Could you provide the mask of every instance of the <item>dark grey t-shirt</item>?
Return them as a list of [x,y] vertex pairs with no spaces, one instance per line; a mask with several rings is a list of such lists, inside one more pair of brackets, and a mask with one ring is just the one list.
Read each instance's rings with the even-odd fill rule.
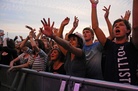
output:
[[66,61],[64,66],[66,71],[66,74],[72,76],[81,77],[85,77],[86,71],[86,61],[84,51],[83,54],[81,57],[76,57],[75,55],[75,57],[71,62],[71,53],[69,52],[67,52],[66,57]]

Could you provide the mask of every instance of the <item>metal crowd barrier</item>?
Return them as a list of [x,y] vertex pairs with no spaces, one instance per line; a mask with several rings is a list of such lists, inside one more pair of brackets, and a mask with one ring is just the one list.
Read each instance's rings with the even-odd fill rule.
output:
[[45,72],[37,72],[37,71],[25,68],[18,70],[19,71],[7,72],[9,66],[0,64],[0,91],[138,91],[138,86],[122,84],[118,83],[110,82],[99,80],[90,79],[84,78],[80,78],[66,75],[56,74]]

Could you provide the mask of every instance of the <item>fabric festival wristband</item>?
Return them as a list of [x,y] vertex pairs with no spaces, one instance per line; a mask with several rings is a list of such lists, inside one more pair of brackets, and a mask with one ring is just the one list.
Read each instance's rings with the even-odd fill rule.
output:
[[97,4],[92,4],[92,7],[95,8],[96,8]]

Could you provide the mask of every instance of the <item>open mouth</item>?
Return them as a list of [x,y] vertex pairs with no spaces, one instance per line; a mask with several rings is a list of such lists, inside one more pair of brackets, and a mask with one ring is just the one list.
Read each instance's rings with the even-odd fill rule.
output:
[[116,33],[120,33],[120,30],[116,30]]

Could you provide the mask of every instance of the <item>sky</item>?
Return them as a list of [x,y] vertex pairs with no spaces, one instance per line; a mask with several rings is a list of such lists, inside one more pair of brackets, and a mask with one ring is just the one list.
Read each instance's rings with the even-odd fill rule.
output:
[[[77,16],[79,20],[79,24],[77,28],[74,32],[77,32],[82,33],[83,28],[92,26],[91,25],[91,4],[89,0],[0,0],[0,29],[4,30],[5,36],[5,37],[14,38],[15,36],[19,36],[21,35],[24,39],[28,35],[30,30],[29,31],[26,27],[25,29],[25,25],[28,25],[36,29],[36,33],[38,33],[39,28],[43,26],[42,25],[41,20],[44,18],[50,18],[52,23],[53,20],[55,23],[54,27],[59,28],[62,21],[67,17],[71,18],[69,23],[65,28],[63,34],[67,33],[72,27],[73,26],[74,16]],[[111,5],[109,18],[112,23],[113,23],[113,21],[121,17],[121,15],[124,16],[126,11],[128,10],[132,11],[132,1],[134,0],[99,0],[99,2],[97,8],[99,24],[100,28],[102,29],[106,36],[108,36],[109,35],[106,23],[104,19],[104,13],[106,13],[102,10],[104,6],[109,7],[107,6]],[[130,16],[130,23],[132,23],[132,16]]]

